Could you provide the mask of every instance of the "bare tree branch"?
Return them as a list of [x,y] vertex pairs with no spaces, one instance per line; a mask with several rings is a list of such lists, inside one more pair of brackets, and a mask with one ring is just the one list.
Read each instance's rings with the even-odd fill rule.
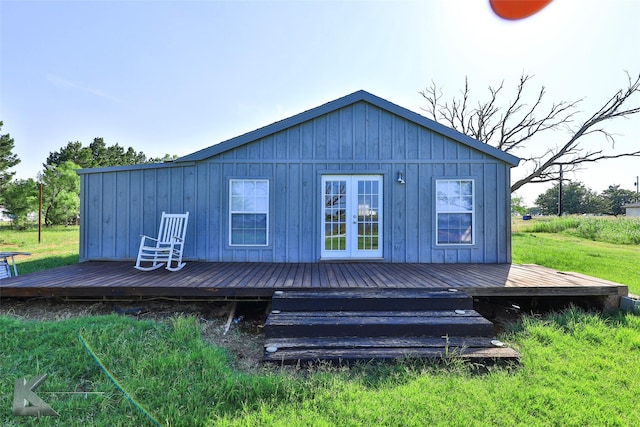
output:
[[423,110],[428,112],[434,121],[438,121],[438,117],[437,113],[440,104],[440,100],[443,95],[442,90],[439,90],[433,81],[432,81],[430,86],[424,90],[419,93],[427,100],[428,106],[427,108],[423,108]]
[[[455,97],[448,102],[442,102],[443,92],[432,82],[430,87],[419,93],[427,100],[427,111],[432,118],[482,142],[486,143],[506,152],[527,151],[531,154],[521,156],[530,169],[527,175],[513,184],[511,188],[512,193],[528,183],[558,180],[558,167],[562,165],[565,172],[578,170],[584,165],[604,160],[626,157],[640,157],[640,150],[621,153],[605,153],[604,149],[585,150],[586,136],[602,136],[598,145],[611,144],[611,149],[615,148],[615,134],[607,130],[604,124],[619,118],[628,118],[640,112],[640,103],[630,104],[634,95],[640,94],[640,73],[634,80],[627,72],[628,86],[618,91],[587,119],[575,127],[571,128],[579,112],[578,107],[583,100],[554,102],[550,105],[545,104],[546,88],[541,86],[531,104],[527,103],[529,85],[533,76],[523,74],[515,90],[515,97],[502,108],[500,99],[505,82],[496,87],[489,86],[488,101],[479,101],[474,109],[470,107],[470,88],[467,78],[459,99]],[[541,155],[534,154],[536,150],[532,146],[532,138],[549,133],[546,131],[563,131],[568,132],[566,141],[548,149]]]

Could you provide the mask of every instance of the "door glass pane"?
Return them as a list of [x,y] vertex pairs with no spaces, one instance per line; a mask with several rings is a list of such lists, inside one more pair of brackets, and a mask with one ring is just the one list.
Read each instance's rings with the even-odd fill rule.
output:
[[358,194],[357,198],[358,202],[357,219],[358,250],[377,250],[379,245],[378,238],[378,208],[377,204],[378,196],[377,191],[378,185],[378,181],[360,180],[358,183]]
[[325,236],[325,250],[345,250],[346,246],[346,185],[346,181],[339,180],[337,181],[326,181],[325,186],[325,204],[324,208]]

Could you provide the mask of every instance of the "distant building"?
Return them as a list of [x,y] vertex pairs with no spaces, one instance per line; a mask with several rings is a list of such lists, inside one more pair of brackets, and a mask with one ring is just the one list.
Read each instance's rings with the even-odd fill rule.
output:
[[0,222],[10,222],[12,219],[8,212],[4,206],[0,206]]
[[640,217],[640,203],[633,203],[622,206],[626,209],[626,216],[631,217]]

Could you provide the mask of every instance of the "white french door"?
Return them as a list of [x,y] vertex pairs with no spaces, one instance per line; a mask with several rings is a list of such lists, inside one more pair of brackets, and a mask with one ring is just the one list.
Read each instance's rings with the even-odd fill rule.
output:
[[323,199],[321,253],[322,259],[346,259],[381,258],[383,254],[382,225],[383,200],[382,195],[383,180],[382,175],[323,175],[322,182]]

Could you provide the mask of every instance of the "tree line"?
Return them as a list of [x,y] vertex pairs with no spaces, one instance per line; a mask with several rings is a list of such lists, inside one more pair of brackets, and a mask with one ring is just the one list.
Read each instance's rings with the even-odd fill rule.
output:
[[[117,144],[107,145],[103,138],[95,138],[87,147],[78,141],[70,142],[59,150],[50,153],[36,179],[13,179],[15,173],[9,170],[21,162],[14,152],[15,143],[9,134],[0,134],[0,203],[11,216],[13,224],[18,228],[24,228],[28,221],[29,214],[38,212],[40,203],[40,187],[42,191],[42,211],[43,221],[46,226],[76,224],[79,217],[80,203],[79,197],[80,187],[80,178],[76,172],[77,169],[164,162],[174,159],[178,156],[168,154],[161,158],[147,157],[143,152],[135,150],[131,147],[125,148]],[[0,120],[0,132],[3,124]]]
[[570,181],[562,184],[562,212],[559,212],[560,198],[560,186],[559,182],[536,198],[535,205],[541,215],[575,214],[614,215],[616,216],[625,214],[625,205],[639,201],[637,191],[621,189],[619,185],[611,185],[600,194],[588,188],[582,182],[576,182]]

